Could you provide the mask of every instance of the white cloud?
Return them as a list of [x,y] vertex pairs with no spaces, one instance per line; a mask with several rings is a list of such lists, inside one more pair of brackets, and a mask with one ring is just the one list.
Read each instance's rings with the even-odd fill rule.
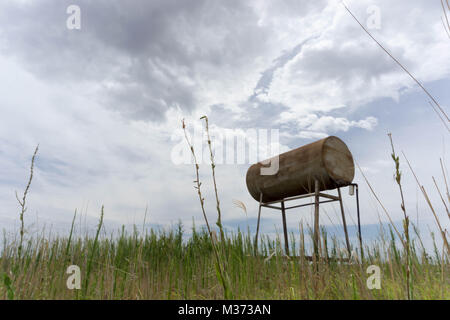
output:
[[377,125],[377,119],[373,117],[368,117],[365,119],[357,121],[349,121],[348,119],[340,117],[336,118],[329,116],[325,116],[318,118],[307,128],[314,131],[330,132],[347,131],[352,127],[356,127],[371,130]]
[[368,130],[373,130],[378,123],[378,120],[374,117],[370,116],[360,120],[356,121],[341,117],[325,116],[318,116],[315,114],[297,115],[293,112],[285,112],[280,115],[279,123],[293,123],[302,133],[302,137],[320,137],[325,136],[329,133],[336,133],[340,131],[346,132],[352,127],[365,129]]
[[[265,96],[260,98],[269,103],[286,105],[289,109],[280,120],[291,120],[293,116],[285,117],[289,114],[308,119],[318,112],[325,113],[344,107],[358,107],[382,98],[391,98],[398,101],[400,94],[415,87],[415,83],[369,38],[338,2],[330,2],[319,17],[312,16],[305,19],[316,18],[322,21],[333,21],[319,30],[320,36],[312,39],[305,44],[300,52],[288,62],[276,70]],[[372,30],[375,36],[421,81],[431,81],[448,77],[450,73],[450,44],[442,29],[437,5],[429,9],[428,2],[417,1],[415,10],[404,10],[404,5],[390,1],[377,1],[382,17],[380,30]],[[342,128],[353,126],[370,129],[374,124],[373,119],[351,124],[343,119],[332,120],[322,117],[317,119],[322,123],[332,122],[331,129],[335,126]],[[365,24],[366,16],[365,8],[374,3],[370,1],[353,1],[349,5]],[[296,34],[301,37],[303,30],[297,30]],[[419,10],[420,6],[428,6],[423,10]]]

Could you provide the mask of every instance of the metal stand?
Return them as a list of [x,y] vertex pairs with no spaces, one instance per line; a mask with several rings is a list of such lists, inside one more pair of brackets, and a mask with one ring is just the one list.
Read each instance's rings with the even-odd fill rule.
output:
[[[257,249],[261,211],[262,207],[264,207],[281,211],[285,244],[285,251],[286,255],[289,255],[289,248],[288,235],[286,221],[286,210],[291,209],[314,205],[314,232],[313,236],[314,246],[314,254],[316,259],[319,259],[320,247],[319,213],[319,204],[337,201],[339,200],[343,224],[347,249],[350,255],[351,249],[348,234],[346,221],[340,188],[337,188],[338,192],[338,196],[336,196],[320,192],[319,181],[315,179],[315,184],[314,193],[310,193],[302,195],[285,198],[276,201],[262,202],[263,194],[260,194],[259,209],[258,213],[257,226],[255,240],[255,254],[257,253]],[[303,204],[286,207],[285,202],[302,199],[314,196],[314,202],[312,203]],[[361,250],[361,256],[362,254],[362,242],[360,225],[359,208],[358,187],[356,183],[351,185],[356,186],[356,191],[357,205],[359,238]],[[320,198],[326,198],[320,202]],[[280,203],[280,206],[276,206],[277,203]]]
[[361,262],[364,258],[363,249],[362,238],[361,231],[360,216],[359,199],[359,195],[358,184],[354,183],[350,185],[353,186],[356,188],[356,199],[357,211],[358,229],[358,236],[360,247]]

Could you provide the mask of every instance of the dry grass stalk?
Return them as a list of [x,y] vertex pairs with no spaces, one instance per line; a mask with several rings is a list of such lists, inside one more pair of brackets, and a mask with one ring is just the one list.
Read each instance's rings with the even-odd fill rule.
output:
[[380,205],[388,218],[391,225],[404,246],[405,246],[403,239],[400,233],[395,226],[395,225],[390,216],[390,215],[377,195],[374,190],[370,183],[364,174],[358,163],[356,163],[357,166],[366,183],[377,201]]
[[220,202],[219,200],[217,187],[215,173],[215,167],[214,154],[212,148],[211,140],[209,130],[208,118],[206,115],[199,118],[205,120],[208,146],[209,147],[211,164],[212,172],[213,183],[214,187],[216,202],[216,207],[218,215],[218,218],[216,224],[219,228],[220,234],[220,238],[223,243],[224,239],[224,233],[221,218]]
[[450,255],[449,245],[447,240],[446,233],[442,227],[438,217],[425,189],[423,185],[421,185],[408,159],[404,153],[405,152],[402,152],[403,156],[404,156],[411,171],[412,172],[417,184],[422,192],[423,195],[426,201],[432,212],[439,229],[442,238],[447,251],[447,255]]
[[440,162],[442,173],[444,180],[446,188],[447,199],[450,203],[450,198],[449,187],[448,187],[446,171],[444,167],[442,159],[440,157]]
[[235,199],[233,201],[234,206],[243,210],[246,216],[248,216],[247,209],[245,205],[242,201]]
[[185,123],[183,118],[182,122],[182,126],[184,133],[185,139],[189,147],[194,160],[195,169],[196,175],[196,180],[193,182],[197,185],[193,187],[198,190],[197,191],[204,219],[207,226],[208,231],[213,249],[216,259],[216,269],[219,280],[222,285],[224,291],[224,295],[225,299],[232,299],[233,296],[229,284],[229,278],[226,273],[217,248],[216,242],[212,233],[209,222],[207,218],[205,209],[204,204],[204,199],[201,192],[201,183],[199,177],[199,167],[195,152],[193,145],[187,136],[186,127]]
[[20,257],[22,252],[22,248],[24,235],[24,215],[27,209],[26,204],[26,200],[28,192],[30,188],[33,177],[34,171],[34,166],[35,160],[39,147],[39,145],[36,147],[32,157],[30,169],[30,174],[29,179],[22,197],[22,200],[19,199],[17,192],[15,193],[17,201],[19,202],[20,208],[21,209],[20,216],[20,240],[18,248],[18,256]]
[[[443,0],[441,0],[441,4],[443,11],[445,19],[445,23],[444,20],[441,16],[441,19],[445,30],[450,40],[450,25],[449,20],[447,15],[447,11],[445,7],[444,8],[444,4]],[[450,13],[450,6],[448,0],[446,0],[447,7]]]
[[84,284],[82,296],[86,298],[87,291],[89,287],[90,276],[91,274],[92,269],[92,265],[94,261],[94,257],[96,256],[96,253],[98,245],[100,232],[103,224],[104,212],[104,206],[101,207],[101,212],[100,217],[95,236],[94,240],[89,257],[88,258],[87,266],[86,271],[84,278],[85,279]]
[[410,247],[409,224],[409,218],[406,213],[405,203],[404,198],[403,190],[401,182],[401,175],[399,157],[396,155],[392,138],[392,134],[388,133],[392,149],[392,153],[391,155],[393,160],[395,164],[395,173],[394,177],[396,182],[399,187],[401,198],[401,208],[404,216],[403,225],[405,238],[406,260],[406,278],[407,294],[408,300],[412,299],[412,287],[411,270]]
[[446,204],[444,199],[437,184],[435,179],[433,175],[432,179],[436,188],[437,191],[446,210],[448,216],[450,219],[450,214],[447,204]]
[[425,93],[433,102],[438,108],[442,114],[446,118],[447,124],[434,107],[433,110],[437,113],[439,117],[442,121],[447,130],[450,131],[447,125],[450,120],[446,113],[437,101],[428,91],[402,64],[379,42],[372,35],[356,17],[345,4],[343,1],[341,3],[353,18],[368,35],[391,59],[407,73],[410,77]]

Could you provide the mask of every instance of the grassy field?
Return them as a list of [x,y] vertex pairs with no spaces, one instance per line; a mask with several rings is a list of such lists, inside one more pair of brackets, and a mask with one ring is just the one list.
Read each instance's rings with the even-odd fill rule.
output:
[[[150,231],[143,236],[136,231],[129,234],[123,230],[118,235],[109,237],[58,238],[48,241],[43,238],[33,238],[24,243],[22,252],[19,257],[17,241],[9,244],[6,238],[3,244],[4,250],[0,258],[0,271],[2,278],[0,286],[0,299],[224,299],[224,290],[217,272],[214,250],[207,231],[194,229],[188,239],[183,240],[183,229],[181,225],[176,231]],[[406,272],[404,250],[396,245],[393,232],[385,234],[373,247],[365,249],[363,263],[358,259],[348,262],[340,262],[342,255],[338,239],[322,236],[322,261],[314,263],[308,260],[305,243],[311,235],[309,230],[305,234],[300,230],[300,245],[293,249],[296,257],[287,258],[281,254],[282,244],[276,239],[262,238],[259,244],[259,255],[254,255],[253,238],[242,232],[227,236],[224,242],[217,241],[217,248],[221,256],[223,271],[227,276],[232,298],[240,299],[407,299],[405,276]],[[419,241],[412,241],[411,252],[412,299],[450,299],[450,286],[448,276],[448,262],[443,261],[437,246],[433,256],[424,253]],[[81,272],[81,289],[69,290],[66,283],[69,276],[65,270],[71,265],[79,265]],[[378,265],[381,270],[381,289],[369,289],[366,282],[371,273],[366,273],[368,265]]]

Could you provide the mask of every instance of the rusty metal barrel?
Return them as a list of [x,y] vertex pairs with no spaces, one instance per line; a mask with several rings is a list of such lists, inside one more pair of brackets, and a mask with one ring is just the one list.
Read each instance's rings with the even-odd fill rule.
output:
[[247,172],[246,179],[248,191],[255,200],[260,201],[260,195],[262,192],[262,202],[276,201],[285,198],[314,192],[315,179],[319,182],[320,191],[329,190],[346,186],[352,183],[355,172],[354,162],[351,152],[343,141],[337,137],[333,136],[325,138],[281,154],[278,157],[278,170],[275,175],[261,175],[261,168],[271,166],[264,161],[251,165]]

